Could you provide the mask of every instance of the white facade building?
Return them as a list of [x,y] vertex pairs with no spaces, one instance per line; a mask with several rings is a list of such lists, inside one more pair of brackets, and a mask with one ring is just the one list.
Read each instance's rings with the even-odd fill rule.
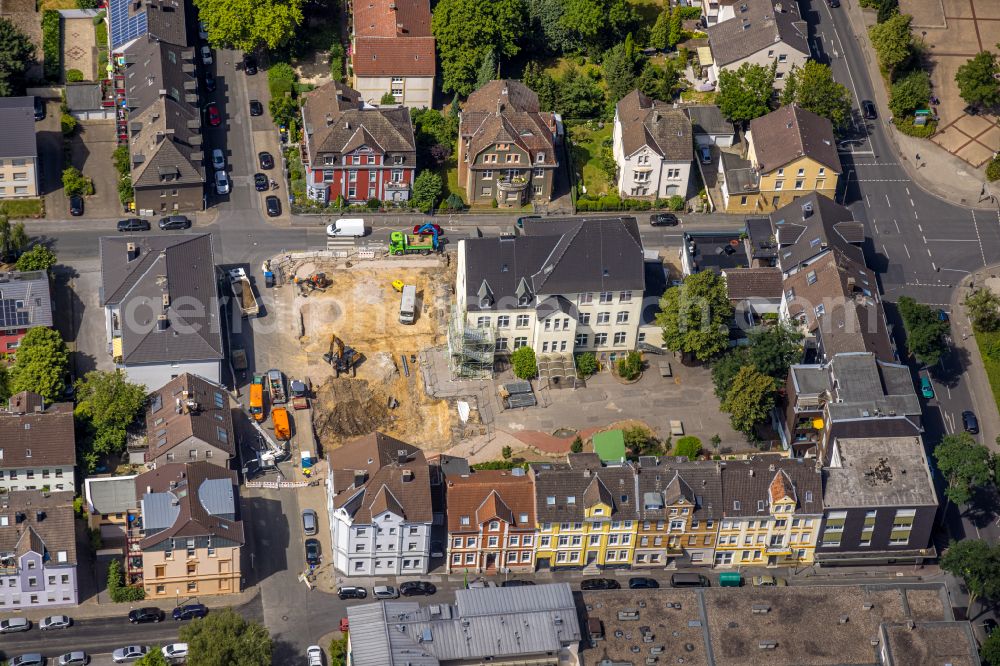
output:
[[693,143],[691,122],[685,113],[664,102],[651,99],[638,90],[634,90],[617,103],[614,121],[612,151],[618,170],[618,189],[621,197],[632,198],[663,199],[673,196],[687,197],[693,156]]

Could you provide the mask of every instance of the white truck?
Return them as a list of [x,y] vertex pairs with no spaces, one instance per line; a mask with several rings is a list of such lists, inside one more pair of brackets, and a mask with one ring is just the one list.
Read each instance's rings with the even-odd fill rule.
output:
[[326,232],[328,237],[362,237],[366,234],[364,220],[360,218],[343,218],[335,221],[327,226]]
[[243,317],[257,316],[260,310],[258,301],[254,295],[250,280],[246,273],[245,269],[241,267],[228,270],[230,285],[234,297],[240,308]]

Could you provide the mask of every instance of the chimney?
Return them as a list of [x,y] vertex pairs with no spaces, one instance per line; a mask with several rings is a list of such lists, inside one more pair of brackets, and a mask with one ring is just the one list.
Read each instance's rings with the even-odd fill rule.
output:
[[405,464],[408,459],[408,452],[400,448],[397,452],[397,462],[400,464]]
[[162,314],[157,316],[157,331],[166,331],[168,328],[168,320],[166,314]]
[[807,219],[812,216],[813,212],[813,206],[811,202],[807,202],[802,205],[802,214],[803,220]]
[[360,488],[364,484],[367,478],[366,472],[362,470],[359,470],[354,472],[354,488]]
[[504,107],[503,101],[501,99],[497,99],[497,115],[499,116],[501,113]]
[[130,262],[138,258],[139,254],[137,246],[135,242],[128,242],[127,245],[127,262],[131,263]]
[[403,471],[402,477],[402,481],[405,483],[411,482],[414,478],[414,474],[412,470],[408,469]]
[[327,126],[331,126],[333,123],[333,118],[332,114],[328,113],[325,116],[325,121]]
[[36,512],[36,522],[40,523],[41,522],[45,519],[46,515],[45,511],[39,510],[37,511]]
[[351,128],[350,123],[349,121],[345,121],[345,123],[344,127],[349,130]]

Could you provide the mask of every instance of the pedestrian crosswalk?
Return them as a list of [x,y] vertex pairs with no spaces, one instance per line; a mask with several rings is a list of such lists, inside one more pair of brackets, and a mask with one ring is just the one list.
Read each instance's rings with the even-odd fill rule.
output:
[[353,252],[355,245],[355,239],[351,237],[327,237],[326,242],[326,246],[327,250],[337,253],[342,252],[346,254]]

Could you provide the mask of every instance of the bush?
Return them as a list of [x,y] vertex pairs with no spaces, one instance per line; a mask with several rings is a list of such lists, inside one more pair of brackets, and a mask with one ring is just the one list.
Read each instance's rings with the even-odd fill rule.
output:
[[1000,155],[991,160],[986,169],[986,177],[990,182],[1000,179]]
[[145,599],[145,593],[143,587],[127,586],[125,583],[124,575],[120,561],[116,558],[111,561],[108,568],[108,591],[112,601],[118,603],[139,601]]
[[131,177],[127,175],[120,178],[118,185],[118,193],[120,201],[123,205],[123,206],[134,200],[134,190]]
[[523,459],[514,459],[510,460],[497,460],[471,464],[471,468],[475,470],[508,470],[518,468],[527,469],[528,465]]
[[928,121],[927,125],[920,126],[914,125],[912,117],[908,116],[901,119],[896,119],[894,123],[897,129],[904,134],[918,138],[930,138],[936,131],[936,121]]
[[329,53],[329,59],[331,74],[336,81],[343,81],[344,77],[345,59],[345,51],[343,46],[338,39],[330,48]]
[[678,195],[674,195],[667,199],[667,208],[672,211],[679,211],[683,210],[685,205],[685,201],[683,197]]
[[60,120],[62,133],[65,137],[69,137],[76,131],[78,124],[77,118],[67,113],[63,113]]
[[576,369],[580,377],[585,378],[590,376],[597,372],[598,368],[598,364],[595,354],[592,352],[586,352],[576,355]]
[[512,447],[508,446],[504,446],[502,449],[502,458],[505,460],[511,460],[513,453]]
[[571,445],[570,449],[572,453],[580,453],[583,451],[584,445],[582,438],[578,435],[576,436]]
[[62,50],[61,45],[61,21],[59,12],[55,10],[45,10],[42,17],[43,69],[45,78],[51,81],[59,81],[62,66],[61,59]]
[[695,460],[701,451],[701,443],[700,439],[694,436],[684,436],[679,439],[676,444],[673,453],[674,456],[686,457],[690,460]]
[[280,62],[273,65],[268,71],[268,84],[272,99],[286,96],[292,93],[297,78],[294,70],[289,63]]
[[112,158],[115,167],[120,176],[125,176],[130,174],[130,156],[129,149],[127,144],[122,144],[113,151]]
[[617,361],[617,371],[619,376],[627,380],[633,380],[639,377],[641,373],[643,364],[641,354],[635,351],[630,351],[626,357],[622,358]]
[[66,71],[65,76],[66,82],[71,83],[80,82],[84,81],[84,76],[81,70],[75,69],[70,69]]
[[511,359],[514,375],[520,379],[528,380],[534,378],[537,374],[537,365],[535,351],[529,346],[523,346],[513,351],[511,355]]
[[65,169],[62,174],[62,183],[66,196],[91,194],[93,191],[93,186],[89,179],[84,176],[77,168],[72,166]]

